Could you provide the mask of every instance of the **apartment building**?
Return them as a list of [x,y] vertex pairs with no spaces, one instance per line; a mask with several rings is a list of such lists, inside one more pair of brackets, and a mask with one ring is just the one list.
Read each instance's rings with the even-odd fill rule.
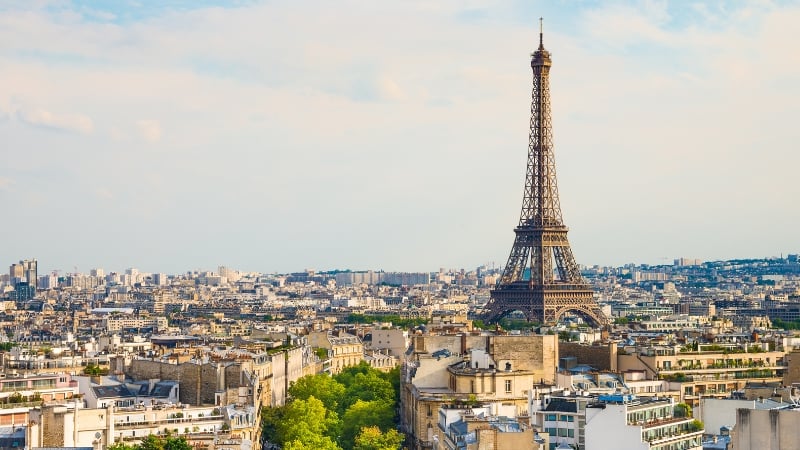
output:
[[618,355],[618,367],[621,372],[636,371],[643,371],[646,379],[662,379],[670,382],[670,389],[679,390],[680,396],[679,400],[696,407],[700,398],[705,396],[726,397],[733,391],[741,389],[749,382],[757,381],[767,383],[778,382],[782,380],[787,368],[786,353],[782,351],[770,351],[765,349],[766,345],[755,345],[746,343],[726,345],[717,344],[699,345],[697,349],[678,346],[662,346],[626,347],[625,352]]
[[641,399],[632,395],[614,394],[599,396],[598,402],[586,405],[585,445],[587,449],[609,448],[609,443],[613,443],[613,448],[632,450],[702,450],[702,438],[704,430],[699,423],[690,417],[675,417],[675,401],[670,398],[659,398]]
[[501,403],[515,412],[510,417],[527,415],[529,406],[529,396],[535,384],[553,383],[558,355],[557,337],[553,335],[502,335],[460,334],[456,335],[416,335],[413,340],[414,352],[403,366],[401,385],[401,423],[403,430],[411,438],[412,448],[432,448],[435,442],[444,440],[444,430],[438,426],[438,411],[444,405],[467,402],[490,403]]

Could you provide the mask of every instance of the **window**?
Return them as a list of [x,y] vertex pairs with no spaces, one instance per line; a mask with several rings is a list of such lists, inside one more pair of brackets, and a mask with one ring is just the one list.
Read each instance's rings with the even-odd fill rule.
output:
[[512,381],[510,380],[506,380],[505,383],[505,389],[506,393],[510,393],[512,390]]
[[557,416],[554,414],[548,414],[545,416],[545,420],[548,421],[555,421],[557,420]]

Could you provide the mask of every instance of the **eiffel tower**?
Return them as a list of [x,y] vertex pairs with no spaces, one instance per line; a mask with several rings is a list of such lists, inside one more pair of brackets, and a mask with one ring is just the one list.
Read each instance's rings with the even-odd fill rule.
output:
[[553,149],[549,81],[551,62],[550,54],[543,46],[543,37],[540,18],[540,45],[532,55],[533,82],[528,157],[524,193],[519,224],[514,230],[516,237],[502,275],[491,295],[483,317],[491,322],[496,322],[512,312],[519,311],[531,322],[554,323],[566,313],[578,315],[591,325],[598,327],[606,324],[607,320],[594,299],[591,287],[581,274],[567,239],[568,229],[563,223],[557,187]]

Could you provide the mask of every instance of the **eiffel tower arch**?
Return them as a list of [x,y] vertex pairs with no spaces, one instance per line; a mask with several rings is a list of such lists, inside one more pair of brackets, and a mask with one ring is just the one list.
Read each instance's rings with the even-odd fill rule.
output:
[[607,325],[607,319],[595,301],[592,288],[582,276],[575,260],[567,238],[568,229],[563,222],[557,187],[553,145],[550,102],[549,73],[552,64],[550,54],[543,46],[543,35],[540,29],[540,41],[538,49],[532,54],[533,83],[528,154],[524,193],[519,223],[515,229],[515,240],[501,277],[492,292],[483,317],[488,321],[495,322],[515,311],[521,312],[531,322],[554,323],[568,313],[580,316],[585,322],[597,327]]

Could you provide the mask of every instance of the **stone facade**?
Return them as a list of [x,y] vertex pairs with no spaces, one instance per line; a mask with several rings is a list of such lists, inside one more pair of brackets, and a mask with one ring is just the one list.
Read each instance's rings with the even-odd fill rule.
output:
[[475,402],[486,403],[499,402],[511,408],[518,415],[528,414],[528,396],[535,383],[550,383],[554,382],[558,355],[557,335],[495,335],[463,334],[458,335],[417,335],[413,337],[414,355],[403,365],[401,391],[401,420],[404,432],[408,434],[412,448],[432,448],[434,441],[444,439],[437,422],[439,407],[457,402]]
[[136,380],[155,379],[180,381],[180,402],[193,405],[219,404],[224,403],[224,399],[218,398],[217,394],[231,388],[239,388],[247,385],[242,378],[242,365],[232,363],[215,363],[197,364],[193,363],[171,364],[158,361],[144,360],[133,360],[126,371],[126,375]]
[[795,350],[786,354],[786,360],[787,368],[784,374],[783,381],[783,386],[790,386],[796,383],[800,384],[800,350]]
[[576,357],[578,364],[585,364],[590,366],[599,371],[617,371],[617,347],[616,343],[611,343],[603,345],[589,345],[573,342],[559,342],[559,355],[561,358],[568,357]]
[[755,410],[742,408],[737,410],[736,425],[733,435],[734,448],[738,450],[758,450],[765,449],[800,450],[800,442],[797,438],[800,427],[800,413],[794,410]]

